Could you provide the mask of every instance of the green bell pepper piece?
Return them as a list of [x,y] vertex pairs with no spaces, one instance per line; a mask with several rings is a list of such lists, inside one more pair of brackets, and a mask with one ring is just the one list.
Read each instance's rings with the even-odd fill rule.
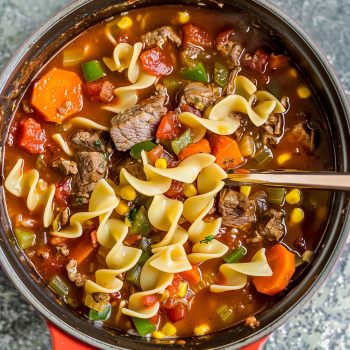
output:
[[151,322],[147,319],[142,319],[134,317],[132,317],[132,319],[138,332],[141,336],[144,336],[155,331],[155,328]]
[[223,88],[225,88],[228,83],[229,71],[225,66],[218,62],[215,62],[214,69],[214,81],[216,84],[217,85]]
[[126,272],[125,279],[125,281],[129,284],[133,286],[139,290],[141,290],[140,282],[140,278],[142,267],[142,266],[137,263],[137,264],[132,267],[134,268],[132,268]]
[[208,83],[208,79],[206,71],[204,65],[200,62],[194,62],[196,63],[194,68],[187,68],[183,69],[180,73],[182,77],[183,78],[187,80],[197,81],[199,82]]
[[143,238],[141,238],[138,242],[136,246],[137,248],[142,250],[142,251],[146,253],[150,256],[152,255],[151,239]]
[[256,167],[261,168],[268,164],[273,158],[273,154],[271,150],[262,148],[254,155],[254,159],[259,163]]
[[111,304],[107,304],[107,305],[104,310],[105,311],[100,312],[92,309],[89,310],[89,316],[88,314],[89,319],[93,320],[94,321],[104,321],[108,319],[110,317],[111,313]]
[[63,296],[67,294],[68,294],[68,288],[64,282],[57,276],[55,276],[51,281],[49,284],[49,285],[58,295]]
[[173,140],[172,140],[171,144],[172,148],[176,155],[180,153],[185,147],[192,143],[191,130],[189,129],[188,128],[185,132]]
[[82,64],[82,67],[86,81],[87,82],[89,82],[100,78],[105,76],[106,74],[104,73],[102,63],[99,61],[95,60],[93,61],[92,61]]
[[130,228],[130,233],[133,234],[137,234],[143,236],[147,236],[150,231],[152,230],[152,226],[148,219],[147,210],[143,207],[145,206],[141,206],[135,215],[132,224]]
[[241,247],[238,248],[233,250],[229,253],[224,256],[223,259],[228,263],[233,263],[237,261],[243,257],[247,252],[245,248],[241,246]]
[[[133,200],[133,204],[137,207],[143,206],[148,210],[153,200],[153,197],[147,196],[142,194],[138,192],[137,191],[137,195],[134,201]],[[130,221],[132,221],[136,213],[136,211],[133,216]]]
[[143,150],[147,152],[148,152],[154,149],[154,148],[158,146],[154,143],[150,141],[146,141],[138,143],[131,147],[130,155],[135,158],[138,159],[140,159],[141,153]]
[[15,227],[14,231],[17,241],[21,249],[23,249],[23,250],[33,246],[35,241],[35,234],[30,231],[22,229],[16,228]]
[[138,263],[140,266],[144,266],[144,265],[150,257],[149,254],[143,251],[142,252],[142,253],[139,259]]

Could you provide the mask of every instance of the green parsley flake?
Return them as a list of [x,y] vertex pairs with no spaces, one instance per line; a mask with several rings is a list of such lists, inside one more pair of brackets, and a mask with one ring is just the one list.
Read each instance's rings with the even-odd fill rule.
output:
[[103,155],[104,157],[105,162],[107,159],[107,154],[105,152]]
[[100,163],[100,167],[103,168],[104,168],[104,163]]
[[101,144],[101,142],[99,141],[94,141],[94,144],[98,146],[102,145]]
[[83,202],[81,198],[78,198],[77,201],[78,204],[81,205],[83,204]]
[[213,240],[215,236],[214,235],[210,235],[206,237],[205,238],[205,239],[200,241],[200,244],[204,243],[207,244]]

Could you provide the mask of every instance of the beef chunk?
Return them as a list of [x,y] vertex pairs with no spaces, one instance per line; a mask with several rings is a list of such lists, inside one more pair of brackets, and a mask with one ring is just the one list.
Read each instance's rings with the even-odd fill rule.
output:
[[200,83],[191,83],[186,86],[181,97],[180,104],[181,105],[187,104],[196,108],[202,111],[206,105],[212,102],[215,102],[215,97],[212,85],[207,85]]
[[52,167],[57,168],[62,171],[65,175],[73,174],[73,175],[77,173],[78,172],[77,165],[75,162],[62,157],[58,157],[51,163]]
[[232,70],[231,70],[228,81],[228,83],[225,89],[225,94],[228,95],[233,94],[235,90],[235,79],[240,71],[240,68],[238,67],[236,67]]
[[107,147],[109,140],[109,136],[108,132],[104,131],[90,132],[85,131],[81,131],[74,134],[69,141],[69,145],[74,148],[81,150],[86,150],[100,152],[107,152],[108,147]]
[[291,142],[300,142],[305,150],[310,153],[312,153],[316,151],[316,130],[311,130],[304,121],[302,121],[295,125],[294,126],[291,133],[289,133],[288,137]]
[[170,41],[175,44],[179,47],[180,47],[182,42],[180,37],[171,27],[167,26],[163,26],[151,32],[148,32],[146,35],[142,36],[142,40],[146,47],[149,48],[155,46],[162,48],[162,46],[166,41]]
[[262,126],[265,131],[263,137],[263,142],[266,146],[268,139],[271,144],[278,144],[279,140],[279,138],[282,134],[283,128],[283,118],[281,114],[271,114],[268,119]]
[[72,192],[73,199],[71,204],[75,206],[88,203],[92,192],[95,188],[99,180],[106,176],[107,165],[107,161],[102,153],[94,152],[78,152],[76,156],[76,162],[78,165],[78,172],[75,176],[73,181]]
[[141,180],[146,180],[146,176],[143,170],[143,164],[137,161],[136,159],[132,158],[126,158],[120,162],[115,165],[114,170],[118,177],[120,176],[120,172],[122,168],[124,168],[131,174],[137,178]]
[[97,303],[101,302],[105,302],[108,303],[110,299],[110,295],[106,293],[98,292],[94,292],[96,293],[92,293],[92,297],[95,302]]
[[140,142],[155,139],[157,129],[163,116],[167,113],[167,108],[163,106],[166,101],[166,90],[163,86],[159,85],[155,87],[157,90],[156,95],[147,100],[143,103],[134,106],[118,114],[111,119],[110,126],[110,134],[116,149],[119,151],[126,151],[130,149],[130,147]]
[[77,261],[73,259],[72,258],[66,266],[66,268],[68,275],[69,280],[74,283],[78,287],[82,287],[85,285],[86,277],[83,275],[77,272]]
[[230,30],[223,33],[218,34],[215,40],[215,45],[218,50],[223,56],[227,56],[231,58],[233,65],[236,66],[240,65],[240,58],[243,52],[243,48],[242,44],[238,42],[233,40],[232,36],[234,34],[232,30]]
[[230,113],[229,115],[231,118],[236,120],[239,121],[240,125],[234,134],[235,137],[237,142],[239,142],[243,136],[243,135],[245,131],[245,126],[248,124],[249,118],[247,115],[245,115],[238,113]]
[[267,205],[266,200],[267,194],[263,191],[257,191],[259,192],[255,192],[252,196],[251,194],[250,198],[255,201],[258,214],[262,214],[268,210],[268,203]]
[[254,201],[250,199],[242,193],[232,190],[224,188],[220,193],[219,207],[219,211],[221,214],[224,225],[229,226],[242,226],[250,223],[255,221],[255,208]]
[[260,322],[254,317],[256,316],[250,316],[246,319],[245,324],[245,326],[251,326],[249,327],[254,328],[255,326],[259,326],[260,324]]

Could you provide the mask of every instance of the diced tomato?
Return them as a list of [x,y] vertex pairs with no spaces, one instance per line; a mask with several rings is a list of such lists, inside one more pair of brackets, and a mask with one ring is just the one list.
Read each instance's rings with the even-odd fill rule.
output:
[[184,184],[181,182],[174,180],[172,180],[171,186],[169,190],[163,194],[171,198],[177,198],[183,195],[184,191]]
[[182,33],[183,44],[182,46],[183,50],[185,50],[192,44],[197,45],[203,47],[211,47],[213,44],[212,40],[209,35],[208,33],[201,29],[192,25],[193,24],[191,24],[184,26],[181,31]]
[[159,316],[159,312],[158,310],[157,314],[147,320],[151,321],[150,322],[154,324],[157,323]]
[[228,41],[230,36],[234,35],[234,31],[231,29],[225,31],[224,32],[218,33],[215,39],[215,43],[217,46],[221,46],[226,44]]
[[42,261],[42,266],[44,271],[47,271],[52,274],[52,273],[56,273],[60,271],[63,272],[65,269],[66,264],[67,266],[68,259],[61,260],[57,260],[56,258],[52,259],[46,259]]
[[271,69],[276,69],[280,66],[284,64],[289,62],[290,58],[284,55],[278,55],[276,56],[272,53],[269,57],[268,61]]
[[170,284],[166,289],[170,292],[170,296],[173,297],[177,296],[178,291],[179,293],[179,288],[181,281],[180,277],[174,276],[171,286]]
[[121,295],[119,291],[118,292],[112,293],[110,295],[110,300],[112,301],[116,301],[121,299]]
[[169,320],[173,323],[175,323],[184,319],[186,319],[185,318],[187,314],[187,309],[183,304],[179,304],[173,308],[168,310],[167,313]]
[[106,103],[110,102],[113,98],[114,94],[113,93],[114,89],[116,88],[115,85],[108,80],[104,80],[106,81],[96,82],[90,82],[83,85],[83,88],[85,92],[89,97],[92,102],[97,103]]
[[21,133],[19,139],[19,145],[27,149],[31,153],[42,153],[44,150],[44,144],[46,140],[45,133],[42,129],[40,124],[33,119],[29,118],[23,122]]
[[158,301],[158,299],[157,294],[150,294],[152,295],[147,295],[143,296],[141,300],[144,305],[150,307],[154,306]]
[[269,56],[264,50],[265,49],[258,49],[255,53],[253,57],[249,54],[244,55],[243,59],[243,63],[250,68],[258,73],[263,74],[265,71],[266,66]]
[[128,43],[129,37],[127,33],[123,32],[122,32],[117,35],[116,40],[118,44],[121,43]]
[[157,131],[156,137],[163,140],[171,140],[177,137],[183,133],[188,127],[185,126],[179,122],[177,118],[178,112],[172,111],[170,111],[163,117]]
[[176,160],[168,153],[164,150],[163,146],[159,145],[151,151],[149,152],[148,157],[151,162],[152,165],[154,165],[156,160],[162,158],[166,160],[167,162],[167,167],[170,168],[176,167],[180,162],[181,161]]
[[171,57],[166,56],[162,50],[158,47],[145,51],[140,57],[143,69],[152,75],[158,77],[170,74],[173,70],[173,62]]
[[179,108],[182,114],[184,112],[189,112],[196,115],[196,116],[201,117],[202,117],[200,110],[187,104],[185,104],[179,107]]
[[56,184],[55,197],[60,204],[61,206],[66,207],[69,203],[69,199],[71,191],[71,180],[72,179],[68,178],[64,180],[59,182]]

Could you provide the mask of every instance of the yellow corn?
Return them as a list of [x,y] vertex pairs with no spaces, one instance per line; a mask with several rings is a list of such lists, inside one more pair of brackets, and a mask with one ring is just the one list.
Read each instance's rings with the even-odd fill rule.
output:
[[186,294],[187,288],[188,287],[186,282],[181,282],[179,288],[179,292],[177,294],[180,298],[184,298],[185,294]]
[[127,218],[125,218],[125,223],[127,227],[131,227],[132,224],[131,223],[129,219]]
[[136,197],[136,195],[137,195],[135,190],[131,185],[127,185],[121,189],[120,194],[122,198],[129,201],[133,201]]
[[128,27],[132,26],[132,22],[131,18],[126,16],[127,17],[122,17],[122,18],[117,24],[119,28],[124,29],[128,28]]
[[247,196],[248,197],[251,191],[251,186],[240,186],[240,192]]
[[296,204],[300,202],[301,198],[300,193],[298,189],[293,189],[288,193],[286,194],[285,199],[287,203],[292,204]]
[[118,214],[123,215],[124,215],[129,212],[130,209],[125,200],[121,200],[119,203],[119,204],[115,210],[116,210]]
[[164,333],[161,331],[156,331],[152,333],[152,337],[158,339],[162,339],[164,337]]
[[305,86],[302,85],[297,88],[297,93],[300,98],[305,99],[309,97],[310,97],[311,94],[309,90],[306,86]]
[[304,212],[300,208],[296,208],[292,211],[291,218],[291,223],[294,224],[298,224],[303,220],[304,216]]
[[290,75],[293,77],[297,77],[297,71],[293,68],[291,69],[290,70]]
[[184,184],[184,193],[186,197],[191,197],[197,195],[198,192],[196,188],[193,184]]
[[161,302],[163,302],[167,300],[170,296],[170,292],[166,289],[162,294],[159,300]]
[[210,328],[209,327],[209,326],[204,324],[204,325],[199,326],[194,329],[195,336],[196,335],[202,335],[208,332]]
[[175,326],[168,322],[169,323],[167,323],[163,326],[162,331],[165,335],[170,336],[174,336],[177,332],[177,328]]
[[161,169],[166,169],[167,167],[167,161],[165,159],[161,158],[157,159],[155,163],[155,167]]
[[291,153],[286,153],[284,154],[283,154],[277,157],[277,163],[280,165],[284,164],[284,163],[292,158]]
[[180,23],[185,23],[189,21],[189,14],[186,12],[179,12],[179,19]]

